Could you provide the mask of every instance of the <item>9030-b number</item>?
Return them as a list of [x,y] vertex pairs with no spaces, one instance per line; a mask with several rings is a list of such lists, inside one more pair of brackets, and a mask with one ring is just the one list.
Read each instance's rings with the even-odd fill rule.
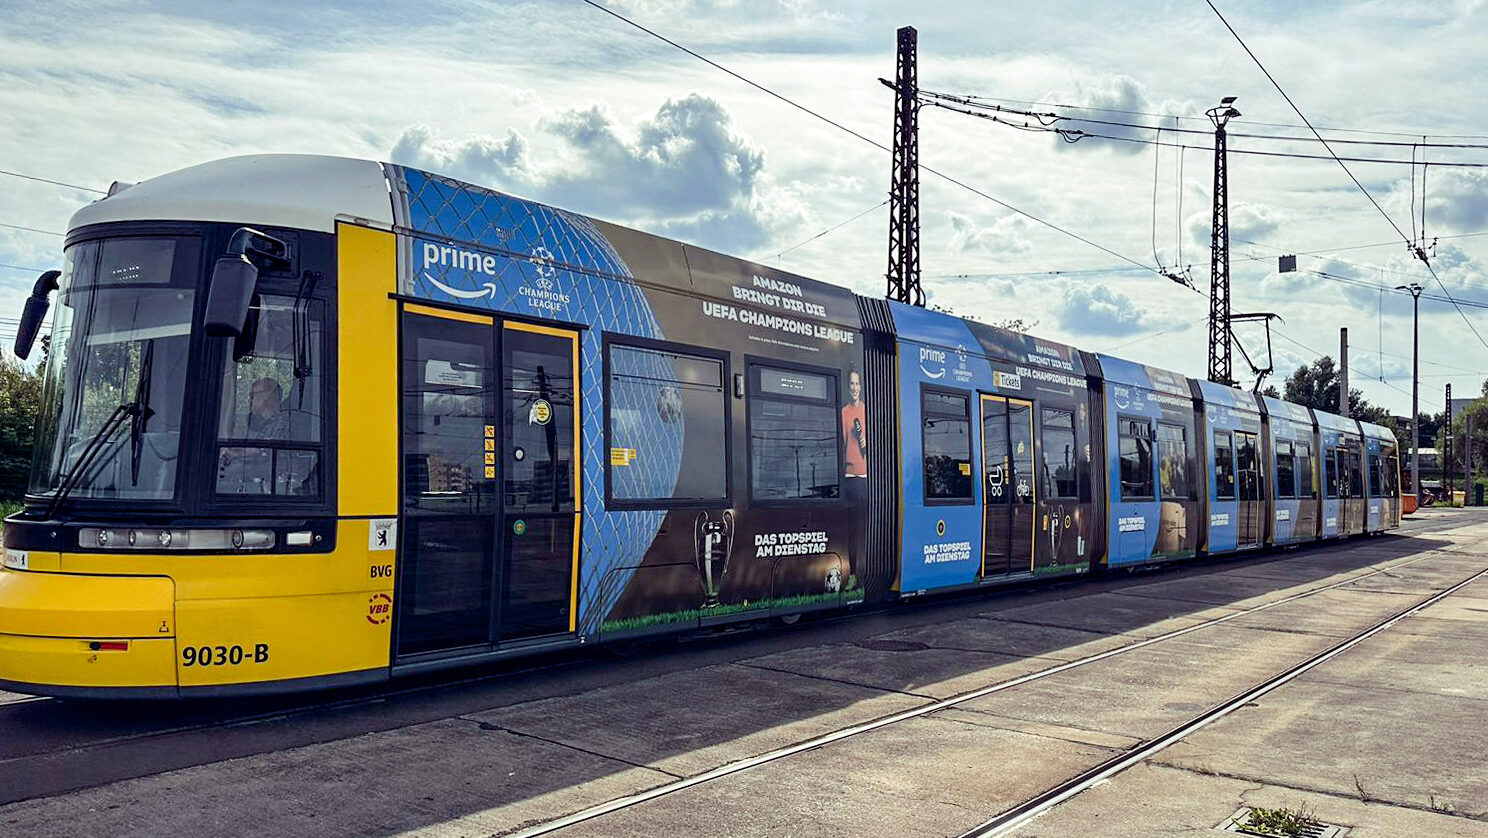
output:
[[269,644],[259,643],[249,650],[240,645],[225,646],[221,645],[186,646],[182,650],[182,665],[186,667],[197,666],[237,666],[245,663],[258,664],[267,662],[269,658]]

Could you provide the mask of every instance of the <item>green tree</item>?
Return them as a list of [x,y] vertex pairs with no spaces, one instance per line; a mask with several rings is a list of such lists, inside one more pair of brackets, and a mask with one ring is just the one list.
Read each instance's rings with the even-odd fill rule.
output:
[[[1337,413],[1339,401],[1340,374],[1335,362],[1330,356],[1323,356],[1309,365],[1300,366],[1286,381],[1283,398],[1288,401],[1321,410]],[[1381,424],[1390,416],[1386,409],[1369,405],[1359,389],[1349,388],[1350,418]]]
[[41,364],[33,371],[26,370],[18,361],[11,358],[0,359],[0,502],[14,503],[24,496],[29,479],[35,435],[35,424],[41,397]]

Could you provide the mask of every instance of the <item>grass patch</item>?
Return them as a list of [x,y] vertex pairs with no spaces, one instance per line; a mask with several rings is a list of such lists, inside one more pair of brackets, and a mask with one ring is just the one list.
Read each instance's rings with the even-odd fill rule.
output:
[[839,593],[810,594],[729,604],[614,620],[603,623],[600,629],[601,633],[633,631],[671,624],[695,623],[704,618],[710,619],[730,615],[792,609],[804,606],[841,602],[847,604],[862,600],[862,592],[850,589]]
[[1282,838],[1294,838],[1307,835],[1308,831],[1319,825],[1303,805],[1297,809],[1252,807],[1245,817],[1234,821],[1235,826],[1244,833],[1265,836],[1282,836]]
[[1088,561],[1048,565],[1034,568],[1033,572],[1035,576],[1070,573],[1080,568],[1089,566]]

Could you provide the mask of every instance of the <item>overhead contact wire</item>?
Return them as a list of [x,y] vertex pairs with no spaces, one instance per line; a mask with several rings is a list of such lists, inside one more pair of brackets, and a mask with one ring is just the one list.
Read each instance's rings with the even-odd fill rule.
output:
[[[892,149],[824,115],[802,105],[644,26],[592,0],[580,1],[687,54],[776,99],[855,138],[883,151],[892,153]],[[981,197],[1007,210],[1159,276],[1161,272],[1150,266],[1010,204],[932,167],[921,164],[920,169]]]

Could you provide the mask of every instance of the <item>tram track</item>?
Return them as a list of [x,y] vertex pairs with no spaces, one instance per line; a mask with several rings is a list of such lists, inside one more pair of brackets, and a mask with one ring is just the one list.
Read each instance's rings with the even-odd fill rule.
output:
[[[505,838],[538,838],[605,816],[641,806],[666,796],[838,743],[850,738],[923,717],[1008,690],[1175,639],[1392,572],[1448,551],[1433,549],[1409,558],[1274,600],[1043,669],[815,737],[618,798],[555,819],[501,835]],[[1312,658],[1272,678],[1158,738],[1137,747],[1154,746],[1157,752],[1258,696],[1264,694],[1480,578],[1488,576],[1488,567],[1451,587],[1394,614]],[[1099,769],[1119,764],[1112,774],[1146,757],[1128,761],[1125,753],[1063,784],[1053,791],[1077,784],[1082,791],[1110,775],[1094,773]],[[997,826],[1002,816],[976,828],[996,828],[998,832],[968,832],[963,838],[1005,834],[1010,827]],[[1041,795],[1023,806],[1036,805],[1046,797]],[[1057,798],[1051,806],[1079,792]],[[1029,815],[1029,819],[1047,808],[1042,808]]]
[[1245,691],[1214,706],[1163,734],[1148,740],[1032,798],[961,834],[960,838],[998,838],[1006,835],[1083,792],[1154,756],[1234,711],[1255,701],[1317,667],[1455,593],[1470,584],[1488,576],[1488,567],[1449,587],[1387,617],[1371,626]]
[[[574,669],[603,660],[591,655],[479,673],[470,677],[375,689],[367,693],[314,702],[287,704],[264,711],[210,716],[210,710],[198,721],[28,749],[0,757],[0,804],[58,794],[155,771],[109,774],[75,780],[65,766],[106,762],[105,754],[119,754],[121,749],[137,748],[145,752],[166,753],[175,739],[205,732],[289,722],[405,700],[549,672]],[[920,715],[1061,672],[1257,612],[1345,586],[1422,561],[1442,551],[1438,548],[1380,566],[1369,571],[1191,626],[949,699],[929,709],[916,708]],[[79,702],[26,696],[0,702],[0,725],[7,727],[5,714],[19,731],[26,728],[26,714],[80,706],[97,712],[106,705],[95,702]],[[771,761],[910,717],[893,717],[828,735],[821,741],[811,740],[781,752],[764,755]],[[906,603],[892,609],[902,613],[945,606],[944,600]],[[750,767],[731,764],[724,773],[701,775],[681,782],[694,785]],[[1023,590],[1039,594],[1067,592],[1076,588],[1059,585]],[[859,619],[851,614],[815,621],[816,626]],[[188,767],[211,759],[156,766],[154,771]],[[1116,580],[1144,584],[1153,580],[1153,576],[1146,574]],[[44,782],[29,779],[34,766],[44,766],[40,774],[54,779]],[[217,759],[263,752],[259,749],[215,755]],[[1220,570],[1235,566],[1234,562],[1211,563],[1206,569]],[[1084,585],[1079,590],[1098,594],[1104,586]],[[1288,562],[1291,558],[1272,555],[1265,560]],[[287,742],[286,747],[308,743],[302,740]],[[1428,529],[1424,527],[1404,534],[1418,534]],[[200,709],[186,704],[190,712]]]

